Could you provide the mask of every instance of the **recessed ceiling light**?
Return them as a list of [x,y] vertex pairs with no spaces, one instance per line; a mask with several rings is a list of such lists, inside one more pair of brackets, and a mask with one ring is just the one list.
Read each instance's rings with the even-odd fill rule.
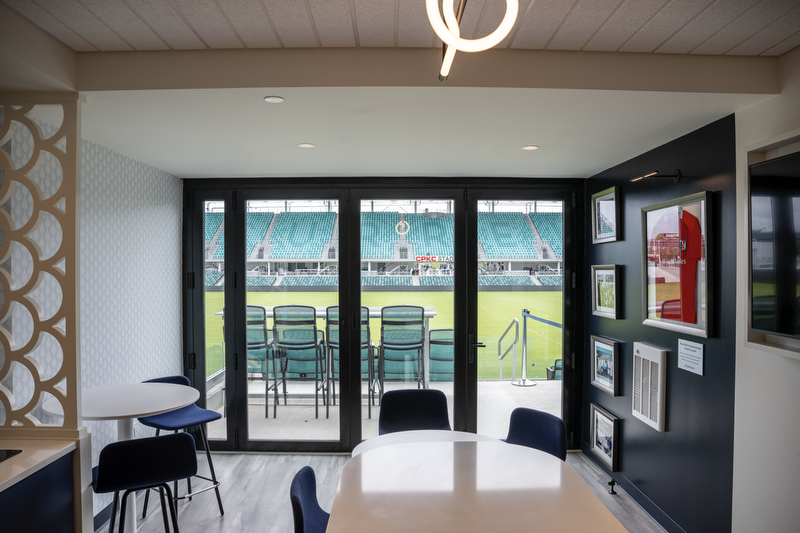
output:
[[302,143],[297,146],[300,148],[309,149],[315,147],[315,145],[310,143]]
[[522,147],[522,149],[526,151],[531,151],[538,150],[539,148],[538,146],[534,145],[527,145]]
[[280,96],[275,95],[271,95],[269,96],[265,96],[264,99],[265,102],[275,104],[284,102],[284,98]]

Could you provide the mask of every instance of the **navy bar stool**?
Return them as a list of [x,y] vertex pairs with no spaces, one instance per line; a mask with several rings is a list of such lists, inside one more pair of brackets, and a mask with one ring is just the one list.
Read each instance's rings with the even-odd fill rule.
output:
[[108,532],[113,532],[119,498],[119,492],[123,490],[119,532],[124,533],[127,498],[130,493],[145,489],[158,489],[160,493],[165,531],[169,533],[167,510],[168,506],[172,521],[174,533],[179,531],[173,498],[168,483],[196,475],[197,469],[195,442],[191,435],[184,433],[163,436],[128,440],[109,444],[101,450],[98,465],[93,468],[93,490],[97,493],[114,493],[110,523]]
[[[220,514],[224,516],[224,511],[219,490],[219,483],[216,478],[206,432],[205,424],[221,418],[221,413],[199,407],[194,404],[169,412],[137,419],[144,425],[156,429],[157,437],[161,430],[177,432],[193,426],[199,426],[203,446],[206,454],[211,477],[195,476],[212,483],[210,486],[192,492],[191,479],[187,479],[187,494],[183,496],[178,496],[177,481],[175,485],[175,492],[174,497],[175,501],[186,498],[191,500],[192,496],[204,492],[213,488],[216,493]],[[169,383],[190,386],[189,378],[181,375],[151,379],[144,382],[161,383]],[[146,517],[149,493],[145,497],[143,517]]]

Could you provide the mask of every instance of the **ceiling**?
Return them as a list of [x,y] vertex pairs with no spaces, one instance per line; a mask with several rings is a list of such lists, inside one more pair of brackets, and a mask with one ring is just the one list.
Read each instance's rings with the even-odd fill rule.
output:
[[[74,89],[84,94],[82,137],[180,177],[243,176],[461,176],[586,177],[775,94],[777,90],[728,88],[698,88],[696,77],[714,78],[716,70],[746,58],[755,66],[773,68],[778,57],[800,45],[800,0],[521,0],[518,19],[509,36],[490,52],[457,55],[449,80],[442,84],[436,79],[441,43],[431,29],[422,0],[2,0],[7,7],[77,53]],[[246,81],[241,72],[220,77],[212,83],[197,81],[207,58],[251,58],[259,53],[302,59],[271,77],[269,66],[256,66],[258,81]],[[475,38],[492,32],[504,14],[505,0],[469,0],[461,26],[462,37]],[[325,78],[325,58],[344,49],[361,49],[371,60],[341,68],[332,63],[340,79]],[[28,75],[28,87],[20,87],[16,61],[6,61],[0,53],[0,89],[42,89],[38,77]],[[636,65],[669,65],[668,61],[684,61],[663,74],[671,83],[638,86]],[[557,65],[579,65],[596,62],[623,65],[628,74],[594,72],[584,67],[568,72]],[[369,70],[378,56],[394,66],[399,51],[430,60],[402,64],[402,68]],[[108,65],[124,65],[133,82],[119,82]],[[681,70],[690,62],[707,73],[692,76]],[[267,104],[262,99],[271,93],[285,97],[283,104]],[[149,67],[164,58],[173,61],[171,71]],[[494,64],[512,65],[495,74]],[[529,144],[540,146],[537,151],[522,151]],[[300,143],[313,143],[315,148],[297,148]],[[171,76],[179,81],[160,83]],[[540,63],[542,57],[559,61]]]

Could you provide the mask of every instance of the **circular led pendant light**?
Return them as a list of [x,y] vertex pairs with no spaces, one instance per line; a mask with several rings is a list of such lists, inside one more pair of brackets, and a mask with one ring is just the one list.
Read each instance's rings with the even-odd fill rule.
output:
[[495,31],[484,37],[477,39],[465,39],[461,38],[452,0],[444,0],[441,14],[439,10],[438,0],[426,0],[426,7],[429,20],[434,31],[441,40],[449,46],[465,52],[476,52],[486,50],[496,45],[506,37],[515,24],[518,12],[518,0],[506,0],[506,13],[501,23]]

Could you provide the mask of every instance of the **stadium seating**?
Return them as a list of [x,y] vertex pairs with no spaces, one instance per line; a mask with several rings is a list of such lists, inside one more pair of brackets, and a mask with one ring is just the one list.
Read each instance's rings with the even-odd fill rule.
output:
[[224,218],[224,212],[209,212],[205,214],[205,220],[204,237],[206,243],[210,243],[212,239]]
[[338,276],[300,275],[302,276],[284,276],[283,280],[280,285],[283,286],[334,286],[338,285]]
[[270,238],[273,247],[269,255],[270,258],[287,258],[305,259],[320,258],[323,252],[323,245],[331,241],[336,216],[335,212],[290,212],[279,214]]
[[478,217],[478,240],[483,246],[487,259],[514,258],[536,258],[537,254],[532,244],[535,238],[523,214],[502,212],[493,213],[489,212],[479,212]]
[[219,243],[219,247],[215,253],[213,258],[224,258],[225,244],[224,236],[225,234],[225,228],[223,227],[220,233],[220,235],[217,241]]
[[419,279],[421,286],[454,286],[454,276],[421,276]]
[[363,212],[361,215],[361,257],[364,259],[390,259],[394,257],[394,244],[399,242],[399,236],[396,230],[396,226],[399,222],[399,216],[397,212]]
[[527,275],[485,275],[478,278],[479,286],[509,286],[530,285],[534,285],[531,276]]
[[246,286],[269,286],[273,285],[276,279],[276,276],[264,276],[256,274],[247,274],[246,279]]
[[412,286],[413,284],[410,276],[361,276],[361,286]]
[[563,234],[562,213],[558,212],[552,212],[540,213],[530,213],[530,217],[543,240],[549,243],[558,258],[563,257]]
[[273,212],[247,212],[246,257],[250,257],[254,247],[263,241],[264,237],[273,217]]
[[563,280],[561,275],[537,275],[537,277],[542,284],[548,286],[559,286],[563,284]]
[[212,270],[204,270],[204,280],[205,286],[213,286],[217,284],[217,283],[224,274],[224,271]]
[[405,238],[413,244],[414,255],[441,256],[452,256],[454,252],[453,241],[453,216],[445,216],[437,218],[429,218],[422,215],[406,214],[405,219],[409,225],[409,230]]

